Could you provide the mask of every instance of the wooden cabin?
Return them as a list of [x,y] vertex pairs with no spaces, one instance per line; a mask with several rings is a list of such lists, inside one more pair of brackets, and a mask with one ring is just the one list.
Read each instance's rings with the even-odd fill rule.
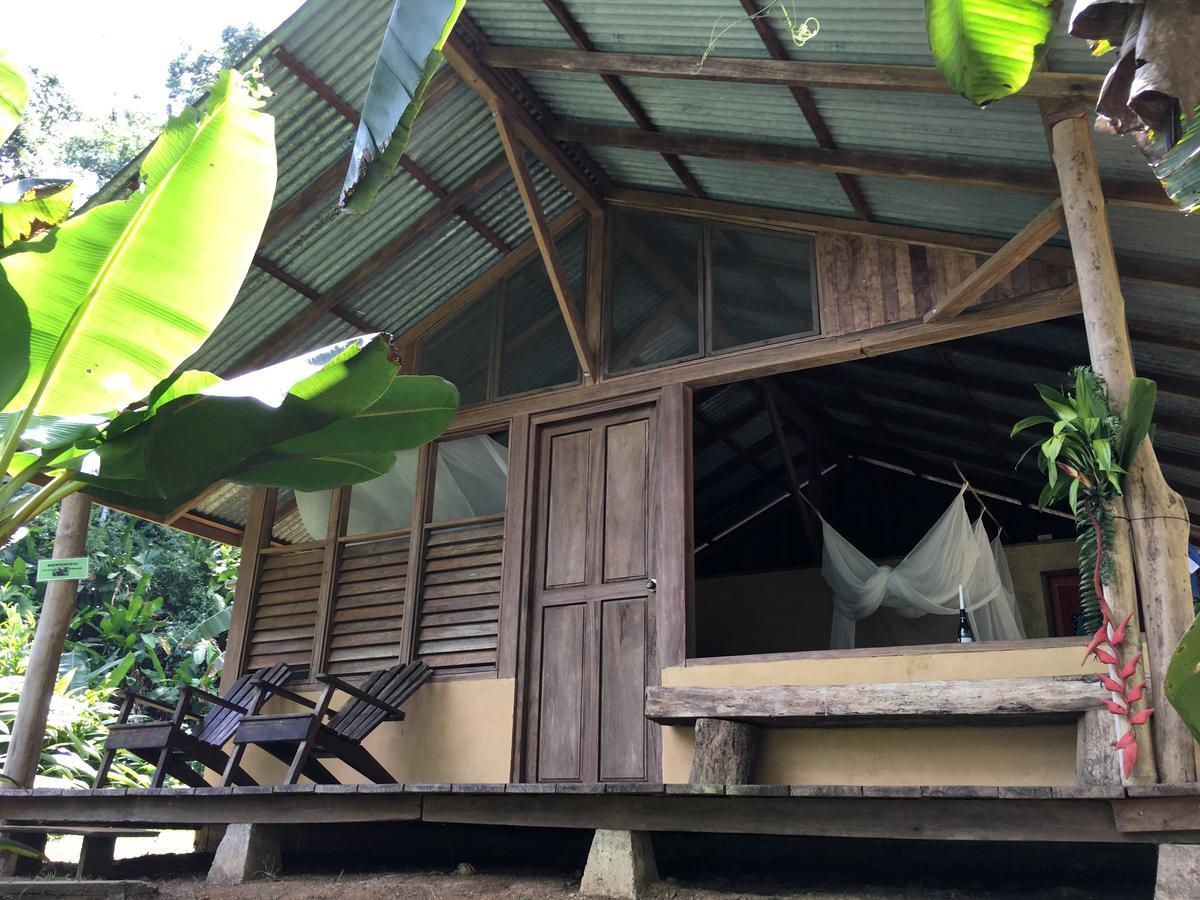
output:
[[[921,2],[805,4],[821,32],[799,50],[772,16],[732,27],[698,67],[713,24],[743,12],[737,3],[689,0],[664,8],[586,0],[471,0],[416,124],[407,157],[367,217],[331,214],[372,61],[390,2],[310,0],[266,40],[262,53],[279,140],[279,195],[254,264],[232,313],[191,365],[230,374],[369,330],[396,334],[406,372],[440,374],[458,385],[463,405],[448,433],[376,481],[315,496],[220,485],[167,520],[244,547],[225,676],[281,661],[350,678],[419,656],[436,674],[408,703],[406,721],[381,725],[365,744],[401,783],[556,786],[606,795],[685,783],[693,776],[696,719],[731,720],[753,730],[758,762],[741,775],[767,795],[804,796],[906,797],[1022,797],[1071,802],[1075,839],[1120,840],[1108,804],[1134,803],[1083,734],[1081,709],[1010,715],[999,689],[1083,674],[1072,519],[1035,508],[1042,478],[1008,430],[1039,407],[1034,382],[1059,383],[1091,354],[1083,315],[1097,275],[1077,270],[1051,149],[1060,121],[1081,123],[1083,168],[1107,202],[1089,213],[1110,238],[1135,364],[1160,386],[1155,453],[1167,481],[1186,501],[1194,541],[1200,520],[1200,221],[1177,214],[1129,141],[1095,135],[1084,110],[1107,68],[1058,25],[1044,65],[1021,94],[981,111],[949,92],[930,61]],[[832,595],[822,576],[822,519],[877,564],[903,559],[966,485],[965,506],[1005,548],[1020,636],[960,644],[957,616],[903,617],[885,609],[859,622],[854,648],[831,649]],[[1040,808],[1030,821],[1000,818],[995,828],[1056,841],[1066,819]],[[844,808],[815,800],[808,827],[882,836],[887,827],[843,828]],[[931,695],[961,698],[972,716],[934,710]],[[280,772],[247,757],[266,784]],[[832,697],[819,714],[800,702]],[[755,814],[728,826],[753,831]]]

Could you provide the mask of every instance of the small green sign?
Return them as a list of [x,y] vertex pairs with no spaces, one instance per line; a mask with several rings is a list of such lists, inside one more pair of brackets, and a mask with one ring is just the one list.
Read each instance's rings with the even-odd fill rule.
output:
[[37,582],[43,582],[63,580],[73,580],[87,578],[89,570],[89,561],[87,557],[79,558],[43,559],[38,561]]

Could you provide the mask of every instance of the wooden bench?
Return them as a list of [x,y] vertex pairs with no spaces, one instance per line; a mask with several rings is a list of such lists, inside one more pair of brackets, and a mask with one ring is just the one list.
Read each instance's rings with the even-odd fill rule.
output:
[[76,870],[76,879],[103,878],[109,874],[114,859],[115,841],[118,837],[154,837],[158,831],[130,828],[95,826],[27,825],[3,824],[0,828],[0,833],[12,834],[55,835],[78,835],[84,837]]
[[929,724],[973,724],[1034,718],[1038,723],[1077,721],[1076,783],[1081,784],[1120,784],[1118,760],[1111,746],[1113,736],[1111,714],[1100,703],[1107,695],[1095,675],[1020,678],[805,686],[647,687],[645,717],[663,725],[696,725],[696,735],[691,784],[734,784],[751,782],[761,727],[834,727]]

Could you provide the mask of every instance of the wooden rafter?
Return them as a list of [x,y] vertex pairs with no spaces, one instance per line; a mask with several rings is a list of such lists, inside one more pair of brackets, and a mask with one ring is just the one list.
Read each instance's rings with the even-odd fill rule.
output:
[[1002,280],[1048,240],[1065,227],[1062,202],[1060,198],[1053,201],[1050,206],[1036,217],[965,279],[924,316],[924,321],[929,322],[943,321],[955,317]]
[[[945,94],[955,93],[941,73],[932,67],[893,65],[793,61],[789,60],[710,57],[699,67],[696,57],[638,53],[591,52],[567,49],[524,47],[490,47],[480,51],[480,58],[487,65],[496,68],[614,75],[622,77],[650,77],[751,84],[792,85],[810,88],[854,89]],[[1103,76],[1091,74],[1035,72],[1021,92],[1022,98],[1058,100],[1068,96],[1097,97]]]
[[799,479],[776,402],[776,392],[769,378],[763,378],[756,381],[760,389],[776,443],[781,456],[790,491],[800,513],[806,534],[812,547],[820,547],[820,528],[806,498],[802,494]]
[[[633,128],[592,123],[559,122],[546,130],[555,139],[580,143],[745,163],[775,165],[816,171],[965,185],[980,188],[1052,195],[1058,194],[1057,177],[1053,171],[1026,167],[863,151],[833,150],[710,135],[643,131]],[[1158,184],[1146,181],[1108,178],[1103,181],[1106,198],[1111,202],[1154,209],[1175,209]]]
[[589,345],[580,310],[575,300],[553,236],[550,231],[535,186],[524,157],[524,146],[515,135],[515,131],[504,113],[498,111],[495,117],[497,130],[547,272],[548,277],[586,382],[595,383],[598,371],[592,349]]
[[[797,84],[788,84],[788,89],[802,112],[819,146],[828,150],[836,150],[837,146],[808,88]],[[752,22],[771,58],[775,60],[789,60],[790,56],[773,29],[757,0],[741,0],[741,4]],[[835,174],[852,207],[860,218],[869,221],[874,219],[868,202],[859,184],[853,176],[843,173]]]
[[468,178],[466,182],[434,205],[354,268],[308,307],[282,325],[257,347],[237,361],[231,368],[235,372],[246,371],[264,362],[307,331],[330,309],[344,300],[395,261],[396,257],[451,216],[458,207],[467,202],[508,170],[506,158],[502,154],[493,158]]
[[[618,187],[607,193],[608,202],[615,207],[657,211],[661,213],[800,233],[823,232],[851,234],[982,254],[993,254],[1005,244],[1003,239],[957,233],[916,226],[869,222],[842,217],[735,202],[699,199],[678,194]],[[1164,265],[1160,261],[1127,255],[1118,255],[1118,267],[1122,277],[1173,287],[1200,289],[1200,266],[1175,263]],[[1032,254],[1031,258],[1066,268],[1073,268],[1073,259],[1069,248],[1044,246]]]
[[554,141],[548,138],[542,128],[529,112],[514,99],[494,72],[478,59],[456,31],[446,41],[443,50],[446,60],[465,82],[495,111],[499,111],[507,116],[518,139],[532,150],[561,183],[588,209],[595,211],[604,207],[603,197],[597,188]]

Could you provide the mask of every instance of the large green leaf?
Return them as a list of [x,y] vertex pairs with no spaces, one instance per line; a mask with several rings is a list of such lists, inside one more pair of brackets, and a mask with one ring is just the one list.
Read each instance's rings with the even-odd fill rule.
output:
[[84,479],[98,488],[149,499],[172,499],[192,493],[247,466],[257,455],[278,442],[318,430],[344,418],[354,416],[380,399],[394,379],[398,368],[384,336],[358,338],[224,382],[206,385],[201,392],[176,396],[168,402],[135,414],[142,417],[98,448],[99,472]]
[[255,467],[233,476],[232,480],[240,484],[291,488],[303,491],[320,491],[367,481],[385,474],[394,466],[396,456],[394,452],[369,452],[359,453],[348,452],[338,454],[332,453],[303,458],[284,458]]
[[145,161],[142,188],[126,200],[100,205],[70,220],[48,234],[15,246],[0,262],[8,278],[7,288],[25,300],[32,324],[29,373],[6,410],[32,406],[37,414],[70,415],[118,409],[140,398],[200,346],[228,310],[247,271],[271,205],[276,171],[272,118],[255,110],[257,104],[238,73],[225,71],[213,89],[207,114],[197,122],[194,113],[174,118]]
[[1200,618],[1197,618],[1183,636],[1173,654],[1168,666],[1164,687],[1167,698],[1188,726],[1196,740],[1200,740]]
[[1189,121],[1184,122],[1183,135],[1173,147],[1164,151],[1165,143],[1161,135],[1153,135],[1139,145],[1164,189],[1173,202],[1187,215],[1200,210],[1200,109],[1197,109]]
[[74,183],[70,180],[50,179],[22,179],[0,186],[0,248],[28,238],[36,231],[42,231],[65,220],[70,211],[74,187]]
[[442,60],[441,50],[467,0],[396,0],[381,44],[360,118],[348,171],[338,206],[353,212],[365,212],[398,164],[409,142],[412,124],[419,110],[426,89]]
[[[20,389],[28,374],[29,362],[31,329],[29,316],[24,302],[15,292],[8,288],[7,279],[2,267],[0,267],[0,410],[3,410]],[[0,439],[5,434],[0,429]]]
[[6,61],[4,52],[0,51],[0,144],[4,143],[20,122],[24,108],[28,99],[28,87],[22,72]]
[[1144,378],[1133,378],[1130,384],[1126,407],[1121,417],[1121,429],[1117,451],[1117,456],[1120,466],[1127,469],[1138,447],[1149,433],[1156,399],[1156,381]]
[[1017,92],[1024,86],[1038,63],[1053,25],[1053,10],[1051,0],[925,0],[925,13],[930,46],[935,62],[951,86],[974,104],[982,106]]

